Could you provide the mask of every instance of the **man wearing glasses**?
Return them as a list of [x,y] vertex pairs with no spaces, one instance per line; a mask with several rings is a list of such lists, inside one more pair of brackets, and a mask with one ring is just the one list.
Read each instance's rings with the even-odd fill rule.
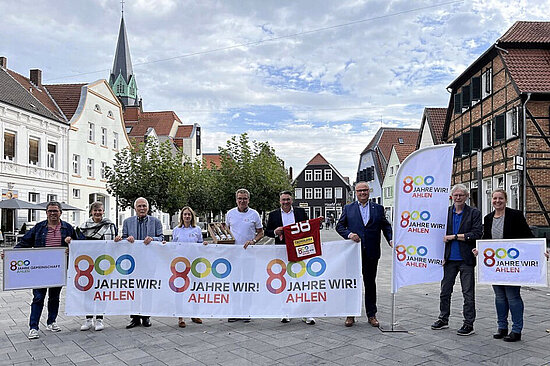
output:
[[[248,190],[241,188],[236,191],[236,199],[237,207],[233,208],[226,213],[226,223],[234,236],[236,245],[242,245],[245,250],[249,245],[254,244],[260,240],[264,235],[263,227],[260,216],[257,211],[249,207],[250,194]],[[227,322],[234,322],[240,319],[236,318],[229,318]],[[243,322],[250,322],[250,318],[244,318]]]
[[[77,239],[77,235],[74,229],[69,223],[65,222],[60,219],[62,211],[60,202],[51,201],[46,205],[47,220],[38,223],[22,237],[20,241],[14,248],[58,247],[61,246],[67,247],[71,239]],[[62,331],[56,322],[59,308],[59,298],[62,287],[52,287],[50,288],[43,288],[33,289],[33,299],[31,305],[31,311],[29,324],[30,328],[28,339],[35,339],[39,338],[38,332],[40,319],[44,304],[46,292],[49,292],[48,303],[48,308],[47,329],[53,332],[57,332]]]
[[469,196],[468,189],[462,184],[456,184],[450,192],[454,203],[449,207],[448,214],[446,236],[442,239],[445,243],[444,266],[444,276],[441,282],[440,303],[440,313],[438,318],[430,328],[434,330],[447,329],[450,311],[451,296],[457,275],[460,274],[461,287],[464,301],[463,308],[463,314],[464,318],[463,325],[456,333],[461,336],[466,336],[474,334],[473,324],[475,319],[475,301],[474,268],[476,262],[472,250],[476,245],[476,240],[482,237],[482,223],[481,213],[478,209],[468,206],[466,202]]
[[[376,317],[377,310],[376,301],[376,278],[378,262],[381,255],[380,244],[382,232],[391,247],[392,231],[391,225],[387,220],[382,206],[373,202],[369,202],[370,188],[366,182],[357,182],[355,188],[357,201],[345,206],[336,226],[336,231],[345,239],[350,239],[361,244],[362,270],[365,289],[365,306],[369,324],[374,327],[378,327],[379,323]],[[354,317],[348,316],[345,322],[345,327],[352,327],[355,321]]]

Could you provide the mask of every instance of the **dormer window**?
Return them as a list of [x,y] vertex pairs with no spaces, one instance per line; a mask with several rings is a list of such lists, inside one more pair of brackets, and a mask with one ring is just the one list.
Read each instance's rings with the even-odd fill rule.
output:
[[398,143],[400,144],[404,144],[404,142],[403,138],[398,138]]

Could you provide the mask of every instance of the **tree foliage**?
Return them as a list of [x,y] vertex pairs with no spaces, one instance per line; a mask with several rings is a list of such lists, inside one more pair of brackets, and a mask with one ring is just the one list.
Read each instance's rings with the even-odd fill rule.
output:
[[250,141],[246,134],[232,137],[224,147],[219,148],[221,159],[221,168],[207,167],[201,162],[193,162],[186,160],[180,151],[174,151],[170,142],[159,143],[157,139],[150,139],[134,147],[116,153],[114,166],[106,168],[107,186],[109,193],[114,194],[123,208],[132,207],[134,200],[141,196],[148,199],[151,206],[172,215],[188,204],[198,213],[226,211],[235,206],[235,191],[240,188],[247,188],[251,193],[251,206],[261,212],[270,210],[278,205],[278,192],[292,188],[291,182],[282,160],[276,156],[274,149],[266,142]]

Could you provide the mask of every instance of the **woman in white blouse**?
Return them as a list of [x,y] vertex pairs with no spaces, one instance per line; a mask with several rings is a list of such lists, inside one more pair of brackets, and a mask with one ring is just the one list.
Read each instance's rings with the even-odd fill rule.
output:
[[[188,206],[184,206],[180,212],[179,225],[173,229],[173,242],[192,243],[201,243],[205,244],[207,243],[203,240],[201,228],[196,225],[196,213]],[[178,317],[178,326],[182,328],[187,327],[183,317]],[[199,324],[203,324],[201,318],[191,318],[192,322]]]

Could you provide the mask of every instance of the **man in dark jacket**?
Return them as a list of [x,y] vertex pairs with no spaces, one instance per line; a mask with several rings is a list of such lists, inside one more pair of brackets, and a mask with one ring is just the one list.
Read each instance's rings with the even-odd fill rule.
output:
[[478,209],[470,207],[466,203],[469,196],[468,189],[462,184],[457,184],[450,190],[454,204],[449,207],[447,222],[447,234],[443,239],[445,243],[444,268],[444,276],[441,282],[440,303],[440,312],[438,320],[430,327],[434,330],[447,329],[450,312],[451,296],[456,278],[459,273],[464,301],[463,307],[464,325],[457,331],[457,335],[466,336],[474,334],[473,324],[475,320],[475,298],[474,269],[476,261],[472,251],[476,244],[476,240],[481,238],[482,234],[481,213]]
[[[77,235],[73,227],[60,219],[62,211],[60,202],[51,201],[46,205],[47,220],[38,223],[22,237],[20,241],[15,247],[16,248],[61,247],[59,246],[67,247],[71,239],[77,239]],[[48,308],[47,329],[53,332],[58,332],[61,330],[56,322],[59,308],[59,298],[62,287],[53,287],[49,288],[43,288],[33,289],[33,300],[31,306],[31,311],[29,324],[30,328],[28,339],[39,339],[39,323],[44,304],[46,293],[49,292],[48,299]]]
[[[290,191],[284,191],[279,194],[281,208],[270,212],[269,214],[265,232],[267,236],[275,238],[275,244],[285,244],[283,227],[289,225],[306,220],[308,219],[305,210],[299,207],[293,207],[292,195]],[[313,325],[315,324],[315,319],[311,317],[303,318],[303,320],[306,324]],[[285,317],[281,319],[282,324],[290,322],[290,318]]]

